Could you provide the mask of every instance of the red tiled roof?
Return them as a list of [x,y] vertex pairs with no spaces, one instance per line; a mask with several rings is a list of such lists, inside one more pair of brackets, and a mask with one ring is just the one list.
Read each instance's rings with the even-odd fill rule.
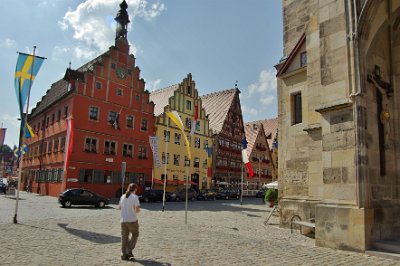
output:
[[244,125],[245,134],[248,144],[247,145],[247,153],[249,157],[252,151],[256,140],[261,128],[262,128],[262,124],[253,122],[249,122]]
[[238,89],[234,88],[205,95],[200,97],[202,101],[203,106],[209,119],[209,127],[214,133],[219,134],[221,131],[225,120],[227,116],[235,96],[236,92],[240,92]]
[[[278,118],[274,118],[272,119],[268,119],[255,121],[246,123],[246,125],[249,124],[257,124],[261,123],[263,126],[265,133],[265,135],[269,138],[267,138],[270,151],[272,148],[272,143],[276,136],[277,136],[278,130]],[[247,137],[247,132],[246,135]]]
[[[31,114],[31,118],[40,113],[59,100],[71,91],[68,91],[68,82],[63,79],[60,79],[51,85],[51,87],[42,98],[36,105],[36,107],[32,110]],[[78,68],[75,72],[83,73],[87,71],[93,71],[95,64],[102,64],[102,58],[111,53],[108,51],[99,56]]]
[[150,93],[150,97],[149,100],[154,102],[155,106],[154,108],[154,112],[155,116],[157,116],[164,112],[164,107],[168,105],[169,103],[169,98],[174,95],[174,91],[178,89],[179,88],[179,84],[175,84],[177,85],[172,85],[168,87],[157,90]]

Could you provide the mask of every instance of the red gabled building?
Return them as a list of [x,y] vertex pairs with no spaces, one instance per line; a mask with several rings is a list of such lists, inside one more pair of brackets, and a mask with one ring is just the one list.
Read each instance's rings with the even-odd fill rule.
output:
[[[129,20],[126,1],[120,3],[120,9],[116,17],[117,25],[115,45],[110,47],[108,51],[75,70],[68,68],[63,79],[55,82],[32,111],[28,122],[36,132],[36,136],[28,141],[29,152],[23,156],[23,175],[21,188],[29,184],[33,192],[57,197],[65,188],[82,187],[92,190],[108,197],[115,197],[121,194],[122,177],[121,176],[122,162],[126,162],[125,184],[135,182],[144,187],[145,182],[151,180],[152,162],[152,155],[149,144],[149,136],[155,133],[154,128],[155,120],[153,103],[149,101],[149,92],[145,90],[145,82],[140,77],[140,70],[135,64],[135,57],[129,53],[129,46],[127,38],[127,27]],[[69,118],[73,120],[73,141],[68,166],[65,170],[64,164],[67,152],[66,143],[68,143],[66,126]]]

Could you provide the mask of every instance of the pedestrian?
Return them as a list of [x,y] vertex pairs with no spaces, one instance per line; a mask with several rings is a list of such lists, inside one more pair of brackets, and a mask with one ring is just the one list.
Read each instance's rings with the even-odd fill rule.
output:
[[[140,205],[137,194],[136,196],[137,185],[133,183],[130,183],[126,192],[126,193],[121,196],[118,207],[121,211],[121,220],[120,218],[121,226],[121,240],[122,247],[121,249],[122,253],[121,260],[127,260],[134,259],[133,252],[137,242],[139,234],[139,226],[138,222],[137,215],[140,211]],[[129,238],[130,233],[131,237]]]

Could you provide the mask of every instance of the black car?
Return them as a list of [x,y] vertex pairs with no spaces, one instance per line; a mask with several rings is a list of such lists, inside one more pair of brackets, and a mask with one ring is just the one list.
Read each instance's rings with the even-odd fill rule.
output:
[[201,189],[197,196],[197,200],[215,200],[217,192],[215,190],[209,189]]
[[0,183],[0,192],[4,193],[5,195],[7,191],[7,185],[4,183]]
[[68,208],[72,206],[73,205],[93,205],[100,208],[104,208],[105,206],[109,204],[109,199],[103,196],[99,195],[94,192],[90,191],[86,189],[76,188],[71,188],[73,189],[68,189],[60,194],[58,200],[59,203],[64,207]]
[[143,202],[154,202],[163,201],[163,190],[145,190],[142,195],[139,196],[139,200]]
[[216,198],[219,199],[239,199],[240,195],[240,191],[239,189],[231,188],[225,188],[217,193]]
[[256,196],[256,198],[264,198],[265,194],[266,188],[261,188],[261,189],[257,191]]
[[[184,187],[183,189],[171,192],[168,193],[168,198],[166,198],[170,201],[185,201],[186,197],[186,190]],[[190,188],[188,190],[188,200],[195,200],[197,197],[197,193],[194,189]]]

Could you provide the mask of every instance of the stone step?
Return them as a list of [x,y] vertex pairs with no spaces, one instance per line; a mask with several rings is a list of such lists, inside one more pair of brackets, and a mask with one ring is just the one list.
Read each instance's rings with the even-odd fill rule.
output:
[[370,255],[382,257],[396,260],[400,261],[400,241],[393,241],[388,240],[384,241],[380,241],[376,242],[373,244],[373,248],[371,250],[367,250],[365,253]]
[[400,254],[386,252],[382,251],[372,250],[366,250],[365,253],[366,254],[373,256],[380,257],[382,258],[395,260],[400,261]]
[[391,253],[395,253],[400,254],[400,240],[383,240],[385,241],[381,241],[375,242],[373,244],[373,249],[375,250],[387,252]]

